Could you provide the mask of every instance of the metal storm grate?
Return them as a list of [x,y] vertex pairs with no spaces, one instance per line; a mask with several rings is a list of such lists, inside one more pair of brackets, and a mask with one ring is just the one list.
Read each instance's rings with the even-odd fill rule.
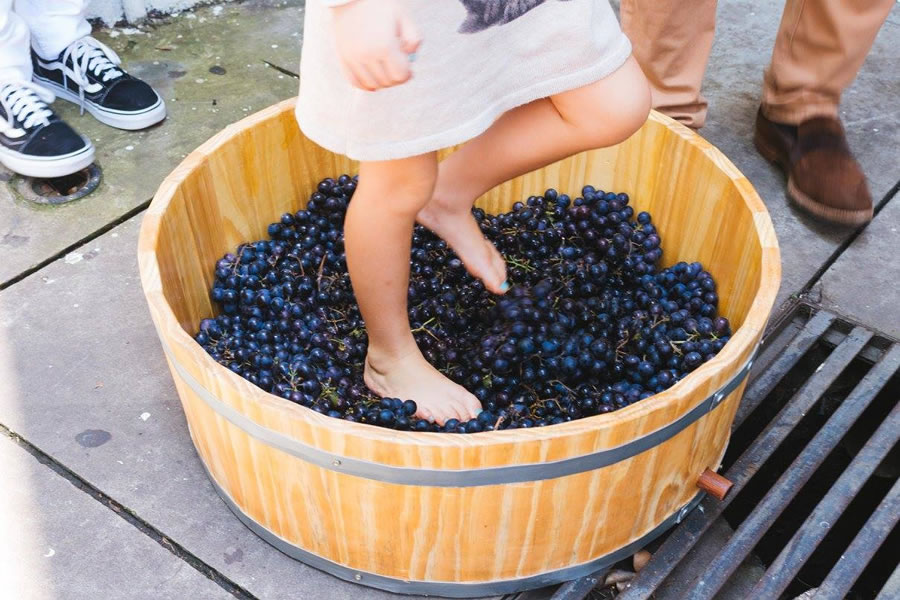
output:
[[99,185],[102,175],[100,167],[95,163],[79,171],[65,176],[45,179],[20,176],[15,178],[14,185],[17,192],[27,200],[39,204],[59,205],[80,199],[94,191]]
[[801,597],[805,600],[900,600],[900,481],[900,444],[900,344],[812,305],[801,304],[767,336],[739,410],[722,471],[735,485],[723,502],[707,496],[666,538],[650,547],[652,558],[619,594],[604,585],[605,571],[568,583],[552,591],[520,594],[518,600],[646,599],[665,600],[774,600]]

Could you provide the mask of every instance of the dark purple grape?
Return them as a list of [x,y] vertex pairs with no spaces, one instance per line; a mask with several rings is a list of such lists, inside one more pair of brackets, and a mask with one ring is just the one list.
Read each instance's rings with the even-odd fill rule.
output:
[[715,281],[699,262],[661,266],[663,243],[649,213],[636,211],[627,195],[604,192],[586,184],[576,198],[551,190],[516,203],[510,213],[489,215],[477,208],[472,212],[483,234],[507,256],[513,289],[503,298],[494,298],[468,272],[446,243],[418,225],[414,231],[410,265],[409,317],[418,345],[427,360],[473,392],[485,409],[478,418],[462,423],[451,420],[442,427],[414,418],[419,406],[411,399],[376,397],[361,380],[368,339],[345,267],[342,222],[358,179],[343,175],[321,181],[302,211],[286,213],[268,227],[269,239],[241,245],[215,263],[210,296],[220,309],[219,316],[201,321],[195,338],[216,361],[275,395],[333,417],[403,430],[472,433],[497,429],[541,427],[618,409],[668,388],[723,348],[732,333],[727,318],[716,314],[719,301]]

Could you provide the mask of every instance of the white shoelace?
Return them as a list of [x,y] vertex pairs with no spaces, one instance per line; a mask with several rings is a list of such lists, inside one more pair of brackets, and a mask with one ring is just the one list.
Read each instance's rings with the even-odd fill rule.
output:
[[101,42],[89,36],[86,36],[69,45],[62,56],[63,70],[63,86],[67,88],[67,73],[66,66],[70,57],[72,58],[72,79],[79,87],[79,97],[80,113],[84,114],[85,94],[84,88],[90,84],[86,74],[90,72],[97,77],[101,77],[103,82],[106,82],[124,75],[123,71],[117,68],[122,61],[113,50]]
[[32,82],[12,82],[0,85],[0,101],[6,113],[8,123],[11,128],[15,126],[14,119],[18,120],[28,129],[36,125],[47,125],[53,113],[47,105],[55,99],[54,95],[49,91]]

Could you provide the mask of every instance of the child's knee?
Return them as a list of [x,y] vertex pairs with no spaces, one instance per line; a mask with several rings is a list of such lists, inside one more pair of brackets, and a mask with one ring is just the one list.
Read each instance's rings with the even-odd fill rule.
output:
[[631,101],[623,104],[617,108],[617,120],[620,130],[621,142],[633,134],[647,121],[651,108],[651,91],[648,83],[642,72],[635,78],[626,94]]
[[597,141],[609,145],[623,141],[636,132],[646,121],[651,108],[651,95],[649,83],[635,60],[631,57],[620,70],[613,74],[604,94],[605,100],[602,110],[602,118],[593,120],[598,125],[591,130]]
[[391,190],[386,197],[386,201],[391,209],[406,213],[418,213],[432,197],[437,176],[437,171],[436,167],[432,170],[428,168],[405,173],[394,181]]
[[651,106],[651,99],[649,83],[634,58],[632,56],[615,72],[594,84],[566,94],[554,101],[564,118],[574,125],[583,137],[585,148],[605,147],[616,144],[628,138],[646,122]]
[[360,188],[365,191],[362,195],[382,205],[385,209],[405,213],[409,212],[416,213],[429,201],[433,193],[438,171],[436,158],[432,154],[420,157],[375,163],[363,163],[360,168]]

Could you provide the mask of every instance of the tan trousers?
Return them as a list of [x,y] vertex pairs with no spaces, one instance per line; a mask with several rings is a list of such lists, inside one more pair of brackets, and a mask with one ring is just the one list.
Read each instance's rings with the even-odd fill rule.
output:
[[[787,0],[773,50],[772,60],[764,75],[762,109],[767,117],[780,123],[797,124],[815,116],[837,116],[841,93],[854,79],[896,0]],[[621,20],[624,31],[632,41],[634,54],[651,83],[654,107],[691,127],[700,128],[706,120],[707,104],[700,91],[714,36],[717,0],[621,0]]]

